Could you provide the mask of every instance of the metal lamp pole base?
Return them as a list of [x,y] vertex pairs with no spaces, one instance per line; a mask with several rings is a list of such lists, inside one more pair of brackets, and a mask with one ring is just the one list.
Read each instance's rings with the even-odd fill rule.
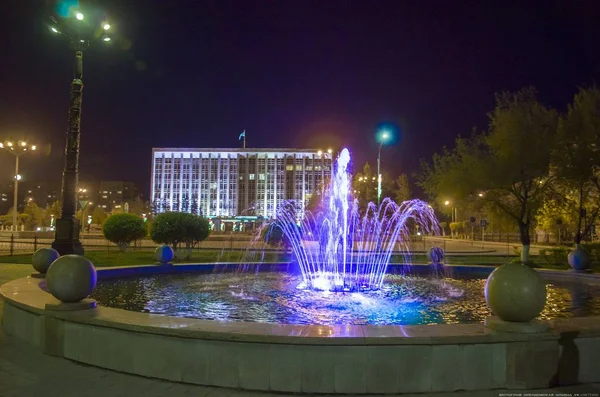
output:
[[55,239],[51,246],[62,256],[63,255],[71,254],[84,255],[84,250],[79,238],[80,225],[76,219],[61,219],[56,220],[56,230]]
[[74,74],[71,86],[69,117],[69,127],[67,133],[65,153],[65,164],[63,172],[62,191],[62,215],[56,222],[56,228],[55,239],[51,246],[61,255],[72,254],[84,255],[84,249],[79,239],[80,233],[80,224],[76,218],[77,204],[77,194],[80,136],[81,109],[82,101],[83,81],[82,62],[83,54],[80,50],[76,51]]

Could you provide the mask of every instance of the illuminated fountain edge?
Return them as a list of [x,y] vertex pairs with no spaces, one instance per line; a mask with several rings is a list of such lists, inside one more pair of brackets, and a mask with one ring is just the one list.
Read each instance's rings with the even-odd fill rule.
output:
[[[85,311],[65,312],[46,310],[46,303],[56,303],[55,299],[41,288],[39,279],[28,277],[0,285],[0,296],[5,300],[3,325],[7,333],[41,348],[45,353],[100,367],[144,376],[209,386],[302,393],[409,393],[439,391],[508,389],[548,387],[556,378],[567,384],[600,382],[595,359],[600,347],[600,317],[586,317],[545,321],[551,331],[537,334],[523,334],[491,331],[482,324],[469,324],[422,326],[303,326],[299,325],[221,322],[155,315],[102,307]],[[182,272],[204,265],[175,265],[167,269],[151,266],[98,269],[99,278]],[[568,277],[600,284],[598,276],[545,271],[544,276],[551,279]],[[569,345],[578,350],[576,356],[564,354]]]

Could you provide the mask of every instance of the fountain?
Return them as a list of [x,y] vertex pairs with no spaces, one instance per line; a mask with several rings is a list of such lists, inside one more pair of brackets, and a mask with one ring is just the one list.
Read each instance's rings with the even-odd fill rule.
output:
[[[324,195],[324,210],[302,214],[292,201],[279,208],[279,217],[267,230],[277,230],[293,248],[297,264],[258,262],[242,264],[245,272],[240,271],[240,263],[185,264],[98,268],[99,286],[92,295],[99,307],[57,301],[46,289],[68,302],[52,285],[52,266],[46,280],[29,277],[15,280],[0,286],[0,296],[4,301],[2,324],[7,333],[23,340],[51,355],[121,372],[191,384],[276,393],[339,395],[381,395],[468,390],[509,390],[547,387],[555,382],[587,384],[600,382],[596,359],[600,346],[600,278],[593,275],[555,271],[539,272],[548,282],[546,293],[548,303],[533,327],[492,317],[482,292],[487,276],[491,274],[486,296],[499,315],[523,321],[536,314],[527,305],[524,319],[522,305],[507,305],[502,295],[523,303],[532,297],[541,302],[541,295],[531,293],[532,282],[523,282],[523,276],[531,277],[533,270],[520,265],[508,265],[517,271],[517,289],[506,267],[456,266],[442,275],[431,272],[438,266],[389,264],[392,253],[403,252],[410,260],[408,237],[413,225],[425,233],[437,233],[437,223],[431,207],[416,199],[399,204],[387,199],[378,207],[371,203],[361,212],[350,192],[349,152],[345,149],[338,158],[333,178]],[[77,283],[58,277],[71,288],[88,287],[83,276]],[[433,263],[439,263],[441,252],[429,250]],[[161,247],[158,262],[169,262]],[[496,332],[491,327],[508,330],[512,332]]]
[[378,208],[374,203],[369,203],[364,214],[360,213],[357,199],[353,198],[351,191],[351,176],[348,170],[351,158],[348,149],[343,149],[338,157],[330,183],[324,194],[324,210],[319,213],[313,214],[308,211],[299,221],[295,202],[287,202],[280,206],[277,211],[278,223],[292,247],[301,270],[303,281],[298,288],[320,290],[352,292],[381,289],[392,252],[402,252],[408,262],[409,220],[413,220],[425,233],[437,233],[438,223],[433,210],[428,204],[420,200],[412,200],[397,204],[387,197]]

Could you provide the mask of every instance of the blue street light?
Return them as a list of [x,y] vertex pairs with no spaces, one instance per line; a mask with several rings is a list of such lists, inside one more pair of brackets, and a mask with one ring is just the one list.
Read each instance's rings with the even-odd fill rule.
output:
[[377,140],[380,144],[378,152],[377,165],[378,184],[377,187],[377,203],[379,208],[381,199],[382,187],[382,177],[380,169],[381,157],[381,150],[383,145],[391,141],[392,137],[392,132],[386,128],[381,128],[377,134]]

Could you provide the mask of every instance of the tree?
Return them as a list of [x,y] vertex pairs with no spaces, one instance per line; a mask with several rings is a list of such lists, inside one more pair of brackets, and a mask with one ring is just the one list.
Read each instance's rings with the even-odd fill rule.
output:
[[377,202],[377,183],[376,176],[371,171],[369,163],[366,163],[363,167],[362,171],[356,174],[353,179],[354,198],[358,199],[360,209],[365,210],[369,202]]
[[45,221],[47,225],[52,225],[52,219],[54,219],[54,227],[56,224],[56,220],[60,218],[62,211],[62,204],[60,200],[57,200],[47,207],[45,213]]
[[274,246],[283,246],[287,250],[293,248],[292,241],[289,237],[288,233],[298,233],[298,237],[302,235],[302,230],[297,224],[288,220],[277,220],[266,225],[262,230],[262,237],[267,244]]
[[310,197],[305,207],[305,211],[309,211],[313,214],[315,214],[322,211],[323,207],[323,195],[319,193],[321,192],[315,191]]
[[598,202],[600,198],[600,183],[599,179],[600,167],[600,90],[594,86],[586,89],[581,88],[575,96],[573,104],[569,105],[566,115],[560,119],[558,130],[556,150],[554,152],[553,170],[558,178],[565,183],[577,193],[576,200],[577,204],[576,227],[574,242],[578,247],[583,237],[588,235],[598,216],[600,209]]
[[395,201],[399,204],[403,202],[411,199],[411,192],[408,177],[406,174],[401,174],[396,178],[395,183],[394,195]]
[[559,243],[567,239],[575,236],[577,228],[578,208],[577,195],[570,192],[567,186],[562,184],[558,184],[557,191],[563,194],[558,194],[546,200],[536,215],[536,228],[542,230],[547,233],[552,233],[558,237]]
[[184,194],[181,203],[181,211],[184,212],[190,212],[190,202],[189,198],[187,194]]
[[147,236],[147,228],[142,218],[136,215],[127,213],[111,215],[104,223],[103,228],[103,234],[107,240],[118,245],[121,251],[125,251],[128,246],[134,241],[143,238]]
[[151,212],[153,216],[157,215],[161,210],[161,204],[159,199],[157,197],[152,203],[151,208]]
[[200,215],[198,201],[196,197],[194,196],[191,202],[190,207],[190,212],[195,215]]
[[128,212],[137,215],[147,214],[151,212],[151,208],[147,205],[148,204],[138,197],[137,197],[132,200],[128,202],[129,209]]
[[188,251],[188,258],[189,256],[189,251],[198,243],[204,240],[209,236],[210,232],[210,228],[209,219],[192,214],[187,214],[184,218],[185,235],[184,242]]
[[305,206],[305,210],[310,212],[315,215],[323,211],[324,207],[324,204],[327,199],[326,194],[327,188],[331,182],[329,178],[324,178],[319,184],[316,189],[310,197],[307,202]]
[[166,212],[170,210],[169,203],[169,201],[165,198],[164,198],[161,200],[160,207],[162,211],[162,212]]
[[550,159],[556,133],[557,115],[555,111],[540,104],[536,97],[536,91],[532,88],[526,88],[515,93],[506,92],[496,96],[496,107],[489,115],[489,131],[484,133],[477,133],[469,139],[457,138],[454,150],[444,149],[443,153],[434,155],[432,164],[423,163],[419,177],[419,184],[429,196],[440,202],[449,196],[461,200],[472,200],[477,197],[486,202],[491,208],[500,210],[512,219],[519,231],[522,246],[521,259],[523,263],[529,263],[530,231],[535,214],[542,205],[549,192],[554,178],[549,175]]
[[28,215],[25,221],[25,226],[27,230],[36,230],[37,227],[42,225],[44,219],[42,210],[38,206],[37,204],[32,201],[28,202],[23,211],[23,215],[24,214]]
[[168,244],[172,246],[174,250],[178,249],[180,244],[184,244],[188,251],[189,257],[189,250],[197,244],[207,238],[210,232],[210,228],[208,219],[193,214],[180,212],[165,212],[158,215],[154,218],[151,226],[150,235],[153,241],[162,244]]
[[96,206],[93,211],[92,214],[92,223],[98,225],[103,225],[106,220],[108,216],[106,212],[102,207]]
[[[29,217],[29,214],[21,213],[17,212],[17,227],[26,223]],[[5,216],[5,224],[10,227],[13,223],[13,215],[14,207],[11,207]]]

